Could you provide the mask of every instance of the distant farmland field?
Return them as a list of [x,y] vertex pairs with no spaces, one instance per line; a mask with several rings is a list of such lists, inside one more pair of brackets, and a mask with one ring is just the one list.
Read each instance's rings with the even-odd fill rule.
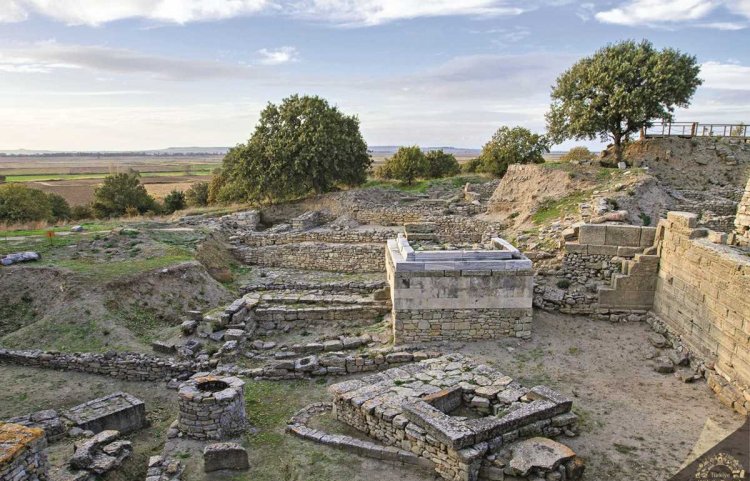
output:
[[0,157],[0,175],[6,176],[6,182],[22,183],[30,187],[61,195],[72,205],[86,204],[92,200],[94,190],[106,175],[133,169],[141,172],[141,179],[147,190],[156,197],[162,198],[172,190],[185,190],[194,182],[209,180],[212,170],[220,166],[222,155],[183,156],[146,156],[140,155],[128,156],[124,155],[112,157],[80,156],[44,156]]

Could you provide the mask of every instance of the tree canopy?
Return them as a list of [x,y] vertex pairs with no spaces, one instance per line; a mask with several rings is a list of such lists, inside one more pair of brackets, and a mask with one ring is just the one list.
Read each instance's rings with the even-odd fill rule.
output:
[[388,158],[380,171],[385,178],[389,178],[396,179],[411,184],[418,178],[427,176],[428,166],[428,162],[426,156],[418,146],[399,147],[392,157]]
[[294,95],[283,100],[279,106],[269,103],[261,113],[260,120],[248,142],[230,149],[223,161],[222,169],[211,186],[210,198],[220,201],[277,201],[301,196],[311,192],[320,193],[330,191],[338,185],[355,186],[365,182],[371,161],[366,144],[359,130],[359,120],[354,116],[347,116],[320,97]]
[[40,190],[29,188],[23,185],[11,183],[0,185],[0,222],[12,223],[32,221],[56,221],[70,218],[71,214],[70,206],[62,196],[52,193],[46,193]]
[[426,177],[431,178],[438,178],[456,175],[460,172],[460,167],[458,162],[453,154],[446,153],[441,149],[429,151],[426,155],[427,167]]
[[550,110],[546,115],[548,132],[552,140],[557,143],[570,138],[591,140],[599,137],[602,141],[613,140],[617,161],[621,160],[622,142],[656,119],[671,121],[676,107],[687,107],[696,89],[702,82],[698,77],[700,68],[694,57],[669,48],[658,51],[647,41],[636,42],[631,40],[609,45],[599,50],[592,56],[581,59],[558,78],[551,94],[552,102]]
[[140,174],[135,171],[113,174],[105,177],[103,184],[95,189],[92,207],[97,216],[102,217],[123,215],[128,211],[142,214],[155,209],[156,205],[154,198],[149,195],[140,181]]
[[587,147],[583,146],[575,146],[566,153],[560,157],[560,162],[586,162],[591,161],[596,157]]
[[533,133],[528,129],[521,127],[510,128],[505,125],[495,132],[491,140],[484,145],[479,158],[481,163],[481,171],[490,173],[500,177],[505,174],[510,164],[540,163],[544,162],[543,154],[549,152],[549,143],[545,136]]

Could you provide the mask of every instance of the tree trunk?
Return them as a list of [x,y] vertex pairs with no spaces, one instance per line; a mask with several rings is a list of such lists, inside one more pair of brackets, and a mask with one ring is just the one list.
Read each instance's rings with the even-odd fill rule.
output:
[[622,152],[622,146],[621,141],[622,135],[619,133],[613,133],[613,139],[615,158],[616,163],[618,164],[623,161]]

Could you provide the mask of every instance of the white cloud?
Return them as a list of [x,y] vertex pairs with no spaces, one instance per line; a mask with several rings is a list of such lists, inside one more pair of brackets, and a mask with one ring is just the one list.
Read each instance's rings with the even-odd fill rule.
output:
[[13,0],[0,0],[0,23],[19,22],[25,20],[28,15],[26,10],[20,5],[19,1]]
[[45,42],[23,47],[0,49],[0,71],[16,73],[47,73],[67,69],[84,69],[102,72],[125,74],[143,74],[156,78],[168,80],[195,80],[215,78],[248,77],[257,73],[245,66],[202,60],[184,59],[152,55],[131,50],[97,46],[59,44],[52,42]]
[[694,24],[697,27],[713,29],[728,31],[733,31],[742,30],[748,28],[747,24],[735,22],[709,22],[705,23]]
[[383,24],[394,20],[453,15],[476,16],[518,15],[528,8],[522,0],[120,0],[114,1],[92,0],[0,0],[0,22],[16,22],[25,20],[31,12],[73,25],[99,25],[114,21],[132,18],[139,18],[181,24],[198,21],[209,21],[263,13],[271,13],[351,26],[363,26]]
[[750,66],[735,64],[710,61],[702,64],[700,76],[704,81],[702,88],[732,90],[750,90]]
[[661,24],[698,20],[704,17],[722,3],[718,0],[634,0],[613,9],[596,13],[595,17],[602,22],[629,26]]
[[[100,25],[109,22],[131,18],[141,18],[181,24],[196,21],[217,20],[256,13],[270,6],[270,0],[119,0],[113,1],[91,0],[0,0],[0,21],[10,22],[24,20],[30,12],[37,13],[73,25]],[[5,10],[16,13],[5,16]],[[10,8],[5,7],[9,1]]]
[[258,51],[261,57],[260,63],[266,65],[278,65],[296,61],[298,52],[297,52],[296,48],[289,46],[286,46],[275,49],[262,49]]
[[296,16],[325,20],[334,23],[353,26],[366,26],[377,25],[397,20],[410,19],[421,17],[454,16],[488,16],[519,15],[525,11],[524,2],[518,1],[496,0],[361,0],[357,1],[349,0],[303,0],[293,4],[290,13]]

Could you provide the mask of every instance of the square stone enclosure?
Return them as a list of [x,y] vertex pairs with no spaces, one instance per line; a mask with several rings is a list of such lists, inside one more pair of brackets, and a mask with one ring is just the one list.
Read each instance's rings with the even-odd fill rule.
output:
[[438,340],[473,340],[512,337],[529,338],[531,333],[533,290],[532,262],[507,241],[496,237],[491,240],[491,249],[475,250],[414,251],[405,238],[400,236],[386,242],[386,271],[391,293],[394,338],[397,343]]
[[95,399],[74,407],[63,413],[63,416],[73,422],[76,427],[96,433],[106,430],[116,430],[122,433],[129,433],[148,426],[145,405],[143,401],[128,393],[122,392],[116,392],[104,397]]

